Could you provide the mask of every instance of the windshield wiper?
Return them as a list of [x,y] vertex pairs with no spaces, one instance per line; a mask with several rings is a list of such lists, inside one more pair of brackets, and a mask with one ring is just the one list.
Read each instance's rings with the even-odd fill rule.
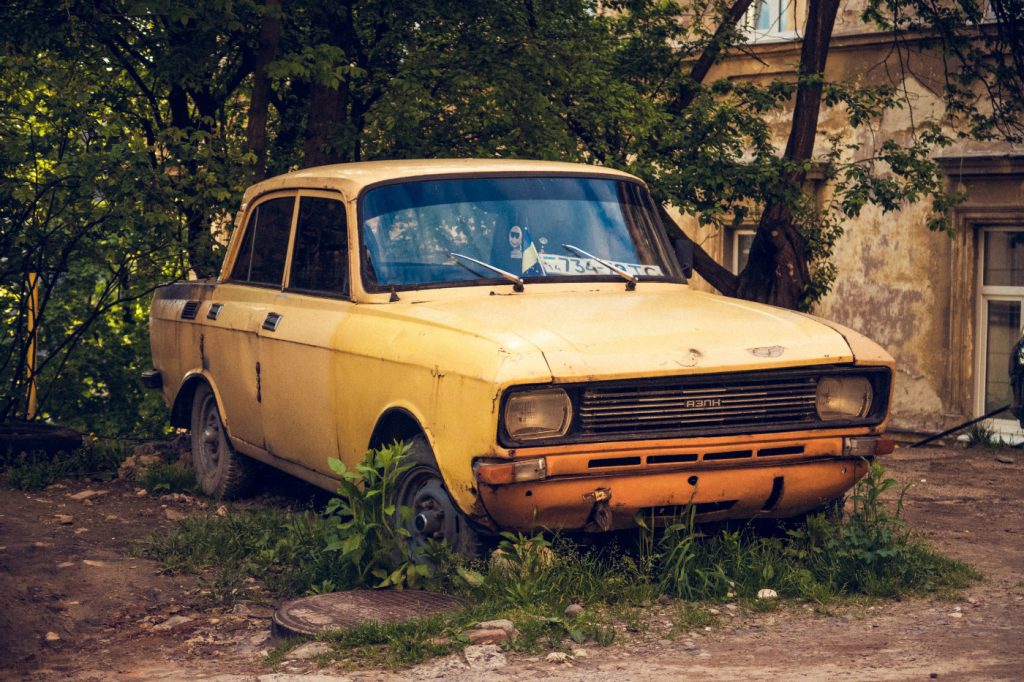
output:
[[[449,252],[449,257],[456,259],[460,259],[486,268],[499,275],[503,278],[513,283],[513,290],[521,293],[524,289],[524,282],[522,278],[488,263],[465,255],[453,252]],[[461,263],[458,263],[471,272],[473,272],[472,269]]]
[[622,269],[608,261],[604,260],[577,247],[569,244],[562,244],[562,247],[575,253],[580,256],[592,259],[621,277],[627,281],[626,290],[630,291],[634,290],[638,281],[638,277]]

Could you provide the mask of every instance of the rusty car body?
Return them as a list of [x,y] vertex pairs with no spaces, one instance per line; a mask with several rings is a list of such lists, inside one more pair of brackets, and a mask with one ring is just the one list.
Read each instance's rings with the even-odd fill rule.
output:
[[193,452],[203,490],[229,496],[244,484],[247,456],[333,491],[337,484],[329,458],[354,465],[368,449],[398,440],[412,442],[415,466],[404,479],[399,501],[415,509],[411,530],[419,539],[443,538],[465,550],[481,530],[540,528],[605,530],[632,526],[640,513],[662,518],[692,507],[700,520],[797,516],[842,496],[865,471],[865,459],[892,450],[885,437],[894,361],[879,346],[853,331],[811,316],[693,290],[645,186],[632,175],[600,167],[536,161],[439,160],[354,163],[305,169],[261,182],[247,190],[221,273],[215,280],[177,283],[156,292],[151,313],[153,370],[146,380],[162,390],[175,424],[193,431]]

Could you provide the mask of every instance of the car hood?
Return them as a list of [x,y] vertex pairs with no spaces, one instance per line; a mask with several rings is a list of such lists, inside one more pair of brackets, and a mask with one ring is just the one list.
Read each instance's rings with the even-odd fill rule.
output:
[[[557,292],[529,291],[518,294],[427,301],[406,306],[403,314],[429,324],[439,325],[494,339],[505,349],[523,351],[523,340],[542,353],[555,381],[607,379],[789,367],[810,364],[851,362],[853,358],[850,347],[839,333],[808,316],[791,311],[692,290],[683,286],[640,285],[636,291],[589,291]],[[394,305],[388,312],[398,313]]]

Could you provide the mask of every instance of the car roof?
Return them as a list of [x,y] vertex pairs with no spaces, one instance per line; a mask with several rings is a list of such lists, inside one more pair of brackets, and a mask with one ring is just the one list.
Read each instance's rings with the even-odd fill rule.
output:
[[302,169],[268,179],[254,185],[245,192],[243,204],[260,195],[275,190],[300,188],[340,190],[348,199],[355,198],[363,188],[382,182],[434,176],[457,176],[479,174],[520,174],[591,175],[621,177],[636,180],[635,176],[614,169],[591,165],[548,161],[493,159],[414,159],[410,160],[374,161],[327,165]]

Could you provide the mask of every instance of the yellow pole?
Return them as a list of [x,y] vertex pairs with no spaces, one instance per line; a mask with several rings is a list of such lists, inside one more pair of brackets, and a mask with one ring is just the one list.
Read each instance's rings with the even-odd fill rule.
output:
[[29,381],[28,406],[25,418],[30,421],[35,418],[37,409],[36,377],[37,355],[37,320],[39,299],[38,292],[38,280],[37,273],[31,272],[28,277],[29,291],[29,300],[27,326],[29,337],[29,342],[27,356],[27,377]]

